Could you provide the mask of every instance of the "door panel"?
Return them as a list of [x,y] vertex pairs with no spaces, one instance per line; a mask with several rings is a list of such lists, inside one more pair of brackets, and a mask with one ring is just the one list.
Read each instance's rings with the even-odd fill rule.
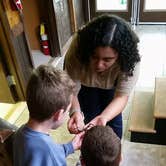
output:
[[[42,7],[45,12],[43,16],[43,19],[47,26],[48,30],[48,34],[50,42],[51,54],[52,52],[51,56],[60,56],[64,55],[65,49],[66,49],[66,45],[71,37],[72,36],[72,32],[70,16],[68,0],[46,0],[48,1],[42,0]],[[46,9],[48,10],[45,10]]]
[[[2,64],[1,76],[3,80],[0,85],[1,89],[4,90],[6,89],[7,96],[9,96],[8,91],[5,87],[8,86],[8,83],[6,78],[12,76],[13,79],[14,77],[14,84],[10,84],[8,88],[10,88],[10,92],[12,97],[14,101],[17,101],[24,98],[23,95],[23,94],[19,81],[17,77],[17,74],[15,70],[15,66],[11,57],[11,52],[7,38],[6,33],[4,29],[3,25],[1,21],[2,16],[0,13],[0,46],[1,50],[0,52],[1,66]],[[3,97],[5,96],[1,96],[0,100],[13,103],[9,98],[9,101],[4,98]]]
[[2,55],[2,53],[0,50],[0,102],[10,103],[14,103],[14,101],[12,95],[12,94],[8,85],[8,84],[5,73],[3,66],[2,57],[1,59]]
[[17,66],[16,65],[17,70],[20,70],[21,68],[21,73],[20,71],[19,76],[21,80],[20,80],[22,84],[23,86],[24,84],[23,89],[25,95],[26,91],[25,93],[26,89],[26,86],[32,71],[32,64],[30,56],[30,53],[28,48],[27,43],[24,32],[23,30],[19,35],[16,36],[12,35],[12,41],[14,49],[16,54],[15,55]]
[[164,0],[140,0],[140,8],[139,21],[142,22],[166,22],[166,1]]
[[132,1],[130,0],[118,0],[120,1],[114,0],[89,0],[90,6],[90,14],[91,18],[95,17],[102,14],[107,13],[117,15],[123,18],[128,21],[130,21],[131,17],[131,15]]
[[17,101],[25,100],[26,92],[26,86],[32,70],[33,68],[33,63],[31,55],[30,50],[29,44],[26,35],[24,25],[23,18],[20,12],[16,10],[11,10],[11,7],[8,0],[4,0],[0,2],[0,19],[2,27],[1,29],[0,38],[2,45],[1,45],[3,49],[4,53],[4,58],[6,63],[6,67],[8,71],[8,76],[9,74],[10,78],[14,78],[12,86],[10,88],[14,97],[15,97],[14,100]]

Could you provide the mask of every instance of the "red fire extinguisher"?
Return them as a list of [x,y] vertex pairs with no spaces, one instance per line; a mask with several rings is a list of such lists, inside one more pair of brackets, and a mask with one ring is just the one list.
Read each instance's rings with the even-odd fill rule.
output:
[[10,0],[9,3],[10,1],[11,9],[14,11],[19,10],[20,12],[23,8],[22,5],[21,0]]
[[40,30],[41,42],[42,52],[46,55],[50,55],[49,43],[48,39],[48,35],[46,34],[44,24],[41,24],[40,26]]
[[50,55],[50,51],[49,47],[48,38],[47,34],[43,34],[42,36],[41,34],[41,38],[42,52],[46,55]]

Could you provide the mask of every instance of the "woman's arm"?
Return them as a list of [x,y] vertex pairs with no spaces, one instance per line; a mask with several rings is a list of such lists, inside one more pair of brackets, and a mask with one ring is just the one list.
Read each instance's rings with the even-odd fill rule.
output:
[[78,128],[79,129],[82,129],[83,128],[85,124],[84,123],[84,117],[81,111],[79,102],[77,96],[74,96],[72,102],[72,104],[70,112],[69,111],[70,118],[68,122],[68,129],[70,132],[71,133],[75,134],[79,132]]
[[118,77],[118,82],[116,88],[115,96],[114,98],[103,111],[100,115],[93,119],[90,123],[92,123],[95,125],[104,125],[115,117],[124,110],[125,107],[128,101],[129,96],[138,79],[140,69],[140,65],[138,62],[137,65],[135,67],[133,74],[133,76],[126,78],[124,73],[120,73],[120,74]]
[[111,120],[123,111],[126,105],[128,100],[128,96],[126,95],[116,95],[114,98],[109,104],[103,111],[100,115],[94,118],[90,123],[94,124],[95,125],[101,125],[105,126],[107,122],[109,122]]

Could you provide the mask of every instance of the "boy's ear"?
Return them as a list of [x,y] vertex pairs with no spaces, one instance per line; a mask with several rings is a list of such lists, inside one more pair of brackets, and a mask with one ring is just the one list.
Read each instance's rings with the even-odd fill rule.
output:
[[56,121],[60,120],[63,116],[64,113],[64,109],[61,109],[57,111],[53,114],[53,119]]

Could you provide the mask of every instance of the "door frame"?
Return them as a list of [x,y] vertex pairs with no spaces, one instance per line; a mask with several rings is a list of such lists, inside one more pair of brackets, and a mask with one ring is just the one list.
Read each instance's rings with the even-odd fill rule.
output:
[[154,11],[147,10],[149,11],[145,11],[145,1],[147,0],[137,0],[140,2],[138,3],[139,7],[138,5],[139,11],[139,23],[144,23],[142,22],[147,23],[149,23],[147,22],[151,23],[160,22],[158,23],[163,23],[165,22],[166,24],[166,10],[158,10],[156,11],[152,10]]
[[119,10],[115,11],[117,10],[112,11],[110,10],[96,11],[97,6],[96,4],[96,0],[89,0],[90,15],[90,19],[92,19],[92,18],[100,15],[105,13],[112,14],[119,16],[123,18],[127,21],[131,21],[132,13],[132,9],[131,11],[132,7],[132,0],[127,0],[127,10],[125,11]]
[[[15,102],[20,101],[24,101],[26,97],[26,88],[27,82],[31,72],[34,67],[30,51],[30,49],[25,30],[24,25],[23,19],[20,12],[19,11],[15,11],[15,15],[17,15],[19,19],[20,23],[21,24],[18,24],[12,28],[11,27],[7,14],[6,7],[5,5],[9,5],[9,1],[4,1],[4,0],[0,2],[0,19],[2,26],[2,32],[0,36],[3,45],[4,57],[6,63],[6,67],[8,71],[8,73],[13,79],[13,83],[11,87],[10,85],[11,92],[13,93],[14,99]],[[22,50],[26,50],[26,54],[21,54]],[[29,63],[24,65],[26,66],[21,65],[24,64],[21,62],[27,62]],[[19,56],[20,55],[26,59],[20,59]],[[17,40],[20,40],[20,36],[23,42],[22,42]],[[22,72],[26,70],[28,71],[28,73]],[[21,44],[22,45],[18,45],[16,44],[19,44],[19,41]],[[18,46],[18,48],[15,47],[16,45]],[[18,55],[19,52],[20,54]]]

